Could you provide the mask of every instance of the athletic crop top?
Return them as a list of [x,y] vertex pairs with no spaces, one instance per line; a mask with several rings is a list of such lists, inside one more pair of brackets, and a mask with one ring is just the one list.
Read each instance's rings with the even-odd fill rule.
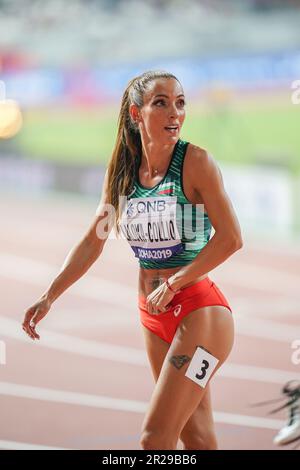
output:
[[162,180],[152,188],[146,188],[139,181],[140,154],[136,159],[134,184],[133,189],[126,199],[119,223],[121,233],[129,243],[139,261],[140,267],[148,269],[170,268],[185,265],[191,262],[208,242],[211,234],[211,223],[202,204],[192,205],[184,194],[182,173],[183,169],[183,164],[188,142],[179,139],[174,148],[167,172]]

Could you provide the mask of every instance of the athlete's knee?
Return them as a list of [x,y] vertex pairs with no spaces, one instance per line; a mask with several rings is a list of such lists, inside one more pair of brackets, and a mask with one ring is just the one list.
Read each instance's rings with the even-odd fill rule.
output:
[[190,435],[185,435],[180,438],[183,443],[183,450],[217,450],[218,448],[217,440],[214,432],[208,430],[204,433],[198,434],[194,433]]
[[158,431],[150,430],[144,430],[141,435],[140,441],[140,445],[142,449],[149,450],[151,449],[156,450],[176,450],[177,440],[175,437]]

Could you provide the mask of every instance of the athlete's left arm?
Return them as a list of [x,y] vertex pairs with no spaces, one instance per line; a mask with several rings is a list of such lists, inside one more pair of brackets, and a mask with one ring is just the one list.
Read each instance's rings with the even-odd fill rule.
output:
[[207,151],[194,145],[192,154],[193,162],[193,169],[189,171],[192,184],[197,193],[201,195],[205,209],[214,228],[215,233],[205,246],[189,265],[184,266],[176,273],[170,277],[169,282],[174,289],[180,288],[189,283],[196,277],[207,273],[223,262],[236,251],[240,249],[243,245],[241,230],[238,220],[231,202],[225,190],[221,172],[215,160]]

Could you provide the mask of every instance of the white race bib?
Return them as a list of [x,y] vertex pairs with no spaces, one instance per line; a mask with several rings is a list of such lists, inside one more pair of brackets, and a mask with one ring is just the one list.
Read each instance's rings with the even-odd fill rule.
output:
[[211,375],[219,361],[219,360],[207,351],[202,348],[201,346],[197,346],[196,350],[191,361],[187,370],[186,371],[185,376],[189,378],[202,387],[205,388],[206,385]]
[[138,258],[142,260],[151,260],[162,261],[169,258],[174,255],[183,251],[183,245],[180,238],[176,221],[177,196],[157,196],[159,197],[133,198],[128,201],[121,218],[120,225],[121,232],[125,237]]

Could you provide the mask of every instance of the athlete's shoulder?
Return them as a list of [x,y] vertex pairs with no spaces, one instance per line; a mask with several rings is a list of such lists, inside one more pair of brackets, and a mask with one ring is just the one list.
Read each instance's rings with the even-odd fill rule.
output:
[[197,176],[201,171],[201,174],[212,171],[212,170],[217,168],[217,163],[214,158],[212,154],[206,149],[197,145],[190,143],[188,152],[189,156],[189,162],[194,171]]

